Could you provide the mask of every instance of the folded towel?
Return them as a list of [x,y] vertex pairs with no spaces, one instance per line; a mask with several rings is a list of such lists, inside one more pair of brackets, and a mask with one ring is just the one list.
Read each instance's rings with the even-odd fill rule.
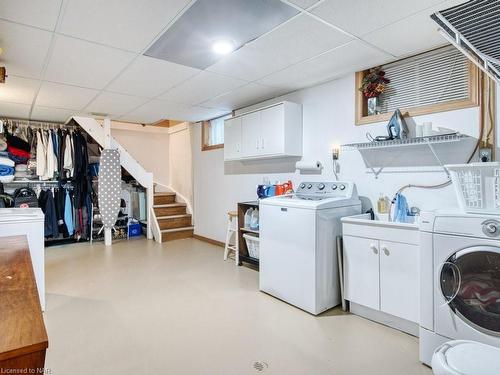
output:
[[16,164],[22,164],[27,163],[27,162],[29,158],[17,156],[12,154],[9,154],[9,159],[10,159]]
[[7,149],[10,154],[15,156],[29,159],[30,157],[31,156],[29,151],[26,151],[22,149],[17,148],[13,146],[9,145]]
[[13,175],[14,173],[14,168],[10,166],[0,164],[0,176]]
[[9,183],[13,181],[14,179],[14,175],[10,175],[2,176],[0,174],[0,182],[3,183]]
[[4,157],[0,156],[0,165],[11,166],[9,167],[14,167],[15,163],[11,159]]
[[16,172],[19,171],[26,171],[27,169],[27,164],[17,164],[15,167]]
[[7,148],[7,142],[4,140],[6,139],[0,138],[0,151],[5,151]]
[[29,143],[19,137],[8,134],[7,135],[7,142],[9,146],[28,152],[30,151],[30,147]]

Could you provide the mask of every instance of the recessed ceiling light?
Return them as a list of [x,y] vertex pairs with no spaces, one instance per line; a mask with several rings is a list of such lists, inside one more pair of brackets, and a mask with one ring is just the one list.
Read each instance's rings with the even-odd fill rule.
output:
[[[225,55],[237,50],[245,44],[258,38],[299,13],[297,9],[279,0],[197,0],[191,2],[192,4],[153,44],[144,54],[148,56],[203,70],[217,62]],[[231,47],[218,43],[223,41],[231,43]]]
[[226,40],[220,40],[215,42],[212,46],[212,50],[216,53],[222,55],[224,55],[228,54],[234,50],[234,44]]

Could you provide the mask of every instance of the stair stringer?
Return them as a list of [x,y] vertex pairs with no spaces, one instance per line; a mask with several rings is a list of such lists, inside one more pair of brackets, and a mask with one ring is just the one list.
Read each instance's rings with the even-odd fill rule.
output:
[[[157,221],[153,211],[154,188],[153,181],[153,173],[146,171],[136,159],[118,142],[111,135],[111,148],[118,149],[120,156],[120,160],[121,166],[129,172],[139,184],[146,188],[147,196],[147,238],[152,239],[154,235],[161,240],[161,235]],[[72,119],[90,136],[102,147],[104,147],[105,141],[105,132],[103,126],[93,118],[80,116],[73,116]],[[154,222],[158,230],[155,235]]]

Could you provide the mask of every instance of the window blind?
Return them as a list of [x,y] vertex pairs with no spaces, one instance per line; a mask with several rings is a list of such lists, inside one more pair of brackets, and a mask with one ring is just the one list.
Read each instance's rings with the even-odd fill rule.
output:
[[380,109],[382,113],[394,111],[399,108],[411,108],[443,103],[469,98],[469,90],[468,84],[469,76],[469,67],[467,58],[452,46],[449,46],[382,66],[386,76],[391,82],[387,85],[386,90],[380,97]]

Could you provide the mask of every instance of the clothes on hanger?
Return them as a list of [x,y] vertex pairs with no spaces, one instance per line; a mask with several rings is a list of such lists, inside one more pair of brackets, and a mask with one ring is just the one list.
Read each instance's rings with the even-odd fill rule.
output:
[[56,211],[54,198],[53,193],[51,189],[41,190],[38,200],[39,207],[41,208],[45,216],[44,223],[44,236],[47,238],[55,238],[59,237],[59,233],[58,224],[56,216]]
[[37,176],[41,177],[45,174],[46,162],[46,147],[44,143],[44,140],[40,129],[36,133],[37,142],[36,151],[36,172]]

